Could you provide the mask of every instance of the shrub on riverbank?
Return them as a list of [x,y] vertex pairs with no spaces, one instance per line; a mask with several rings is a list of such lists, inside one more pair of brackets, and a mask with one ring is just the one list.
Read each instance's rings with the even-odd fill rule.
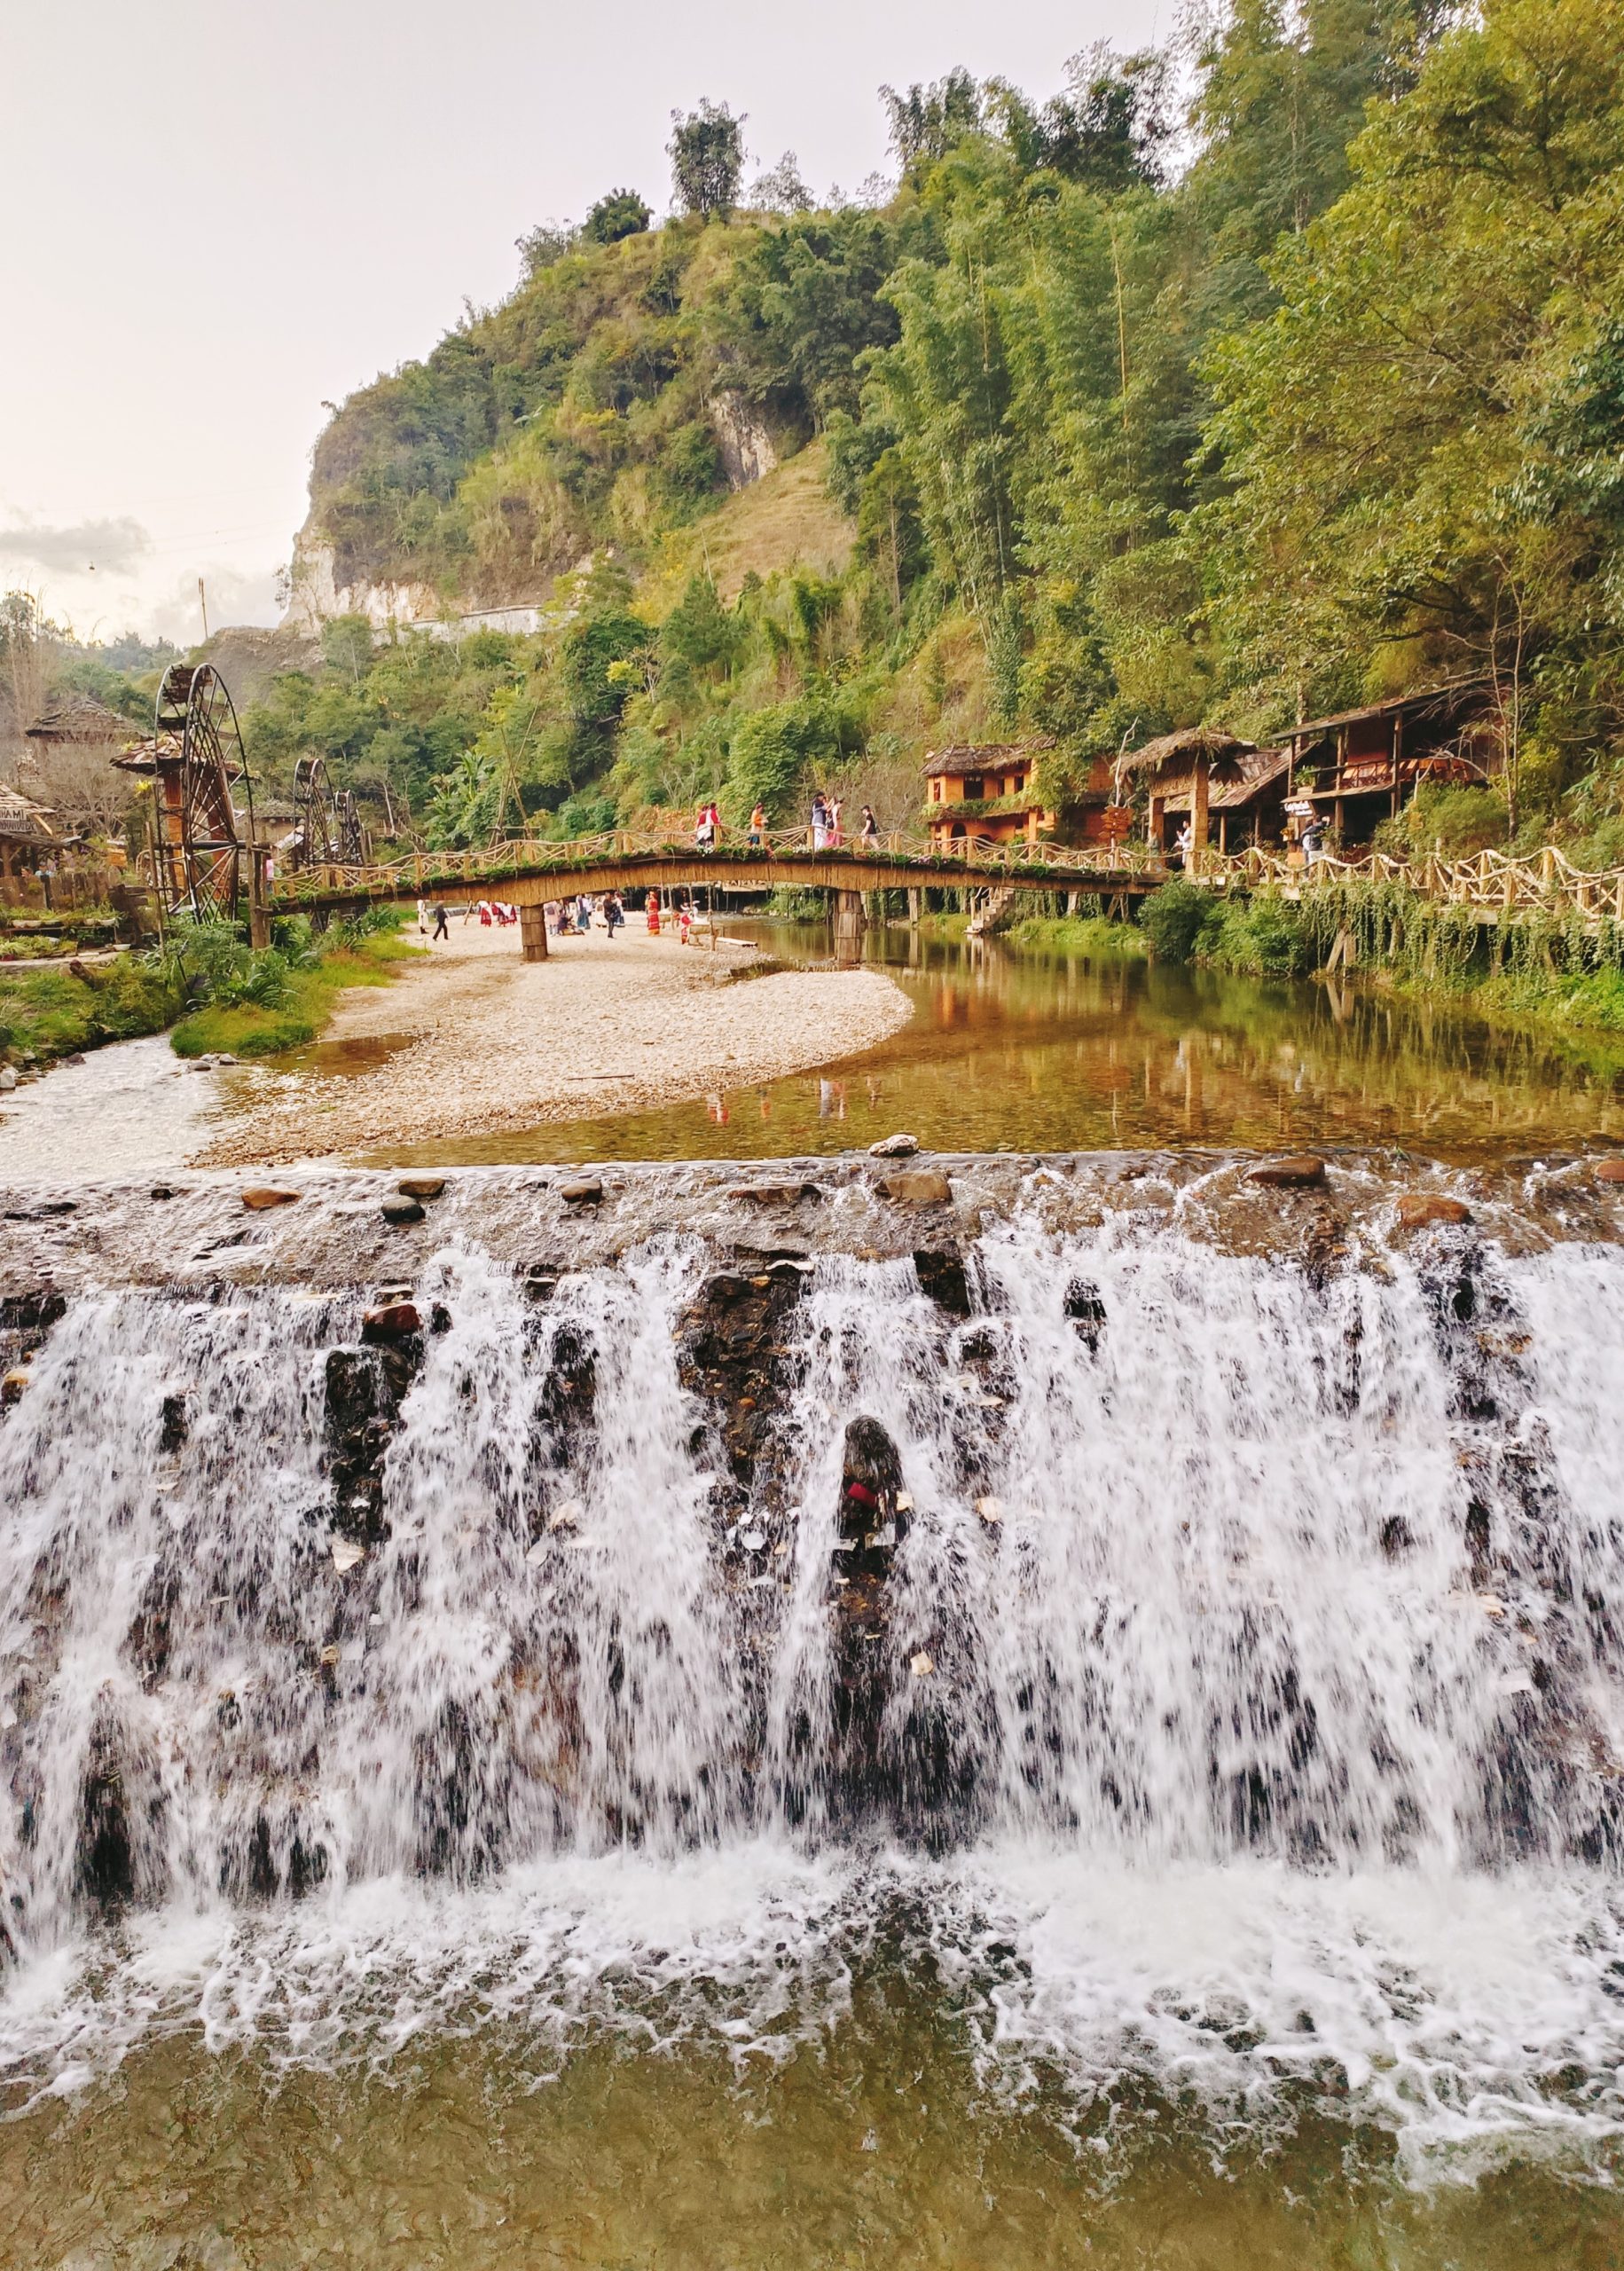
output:
[[1146,934],[1134,924],[1096,915],[1073,917],[1027,917],[1014,924],[1003,934],[1012,945],[1024,949],[1140,960],[1148,957],[1151,948]]
[[302,916],[279,926],[276,947],[258,953],[249,948],[233,925],[198,925],[177,931],[158,948],[98,963],[0,975],[0,1058],[45,1065],[105,1043],[155,1034],[172,1025],[177,1052],[189,1057],[213,1052],[260,1056],[310,1041],[330,1013],[334,995],[348,985],[386,983],[402,958],[417,951],[398,936],[398,912],[385,908],[316,936]]
[[1220,900],[1185,880],[1171,882],[1144,901],[1139,920],[1159,961],[1190,963],[1238,975],[1291,978],[1326,964],[1340,938],[1347,941],[1349,968],[1413,994],[1451,996],[1486,1016],[1527,1018],[1571,1031],[1624,1032],[1624,923],[1607,916],[1589,924],[1579,916],[1524,911],[1501,929],[1484,925],[1469,905],[1432,902],[1398,883],[1340,877],[1313,885],[1296,902],[1262,892],[1247,899]]
[[275,1054],[312,1041],[332,1012],[336,994],[352,985],[386,985],[398,972],[395,965],[421,951],[400,936],[396,912],[373,909],[353,924],[336,925],[328,933],[313,936],[304,917],[279,926],[279,941],[271,950],[249,951],[232,934],[212,942],[201,957],[208,968],[199,972],[205,998],[176,1025],[170,1041],[177,1054],[189,1057],[217,1053],[252,1057]]

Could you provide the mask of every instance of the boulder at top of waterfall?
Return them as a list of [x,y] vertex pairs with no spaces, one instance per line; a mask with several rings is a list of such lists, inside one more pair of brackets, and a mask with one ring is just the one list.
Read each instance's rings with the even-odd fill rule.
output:
[[279,1188],[266,1187],[251,1187],[241,1191],[243,1207],[250,1211],[263,1211],[297,1202],[301,1196],[299,1192]]
[[1306,1188],[1323,1185],[1326,1179],[1325,1160],[1317,1155],[1305,1153],[1283,1155],[1262,1162],[1249,1169],[1246,1179],[1248,1183],[1266,1188],[1279,1189]]
[[1597,1180],[1608,1183],[1624,1183],[1624,1158],[1610,1158],[1600,1160],[1595,1170]]
[[422,1321],[419,1308],[410,1301],[397,1301],[368,1309],[364,1315],[362,1334],[363,1342],[377,1344],[395,1340],[420,1331]]
[[404,1197],[394,1197],[383,1201],[381,1211],[384,1221],[392,1226],[407,1226],[425,1220],[423,1206],[415,1199]]
[[870,1156],[882,1159],[899,1159],[910,1157],[917,1153],[921,1148],[917,1138],[910,1134],[898,1132],[868,1146]]
[[416,1201],[430,1201],[437,1198],[445,1191],[446,1177],[424,1175],[404,1177],[396,1185],[397,1193]]
[[1438,1226],[1463,1224],[1471,1221],[1471,1211],[1463,1201],[1442,1194],[1403,1194],[1397,1202],[1397,1215],[1400,1227],[1411,1230]]
[[949,1203],[952,1197],[952,1187],[948,1176],[940,1170],[916,1168],[899,1171],[880,1177],[879,1188],[884,1197],[895,1204],[920,1207]]
[[602,1199],[603,1187],[600,1177],[584,1175],[573,1178],[560,1186],[560,1198],[567,1204],[571,1205],[597,1203]]
[[737,1202],[765,1206],[776,1204],[792,1205],[820,1201],[825,1193],[818,1183],[809,1181],[790,1182],[778,1181],[737,1184],[728,1188],[724,1196]]

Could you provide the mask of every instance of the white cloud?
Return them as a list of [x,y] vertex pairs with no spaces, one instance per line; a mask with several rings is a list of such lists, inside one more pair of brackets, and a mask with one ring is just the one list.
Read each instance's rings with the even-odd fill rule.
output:
[[130,516],[55,524],[26,519],[0,527],[0,558],[75,576],[94,570],[110,574],[126,570],[152,551],[152,539],[145,527]]
[[[273,625],[281,619],[276,595],[276,568],[244,570],[217,562],[202,570],[210,631],[217,631],[230,625]],[[188,575],[176,583],[169,597],[154,601],[148,611],[148,627],[154,635],[168,638],[184,647],[198,643],[203,637],[197,576]]]

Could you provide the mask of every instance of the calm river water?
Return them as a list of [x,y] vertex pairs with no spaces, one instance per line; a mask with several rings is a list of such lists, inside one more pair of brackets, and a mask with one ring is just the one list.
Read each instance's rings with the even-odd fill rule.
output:
[[[1624,1136],[1624,1049],[1591,1051],[1400,997],[1303,981],[1269,984],[1104,955],[1049,954],[889,929],[867,935],[866,960],[888,970],[916,1002],[914,1021],[881,1046],[817,1073],[647,1112],[413,1148],[397,1155],[416,1164],[489,1164],[610,1159],[798,1156],[861,1148],[901,1128],[940,1151],[1391,1143],[1449,1159]],[[732,923],[729,932],[754,937],[783,960],[814,961],[828,955],[828,933],[820,926]]]

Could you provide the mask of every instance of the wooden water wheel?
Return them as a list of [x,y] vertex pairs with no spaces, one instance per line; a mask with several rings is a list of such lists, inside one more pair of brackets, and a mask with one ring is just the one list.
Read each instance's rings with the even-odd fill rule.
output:
[[323,758],[317,754],[299,758],[294,774],[294,832],[289,850],[290,864],[296,869],[332,865],[343,857],[339,805],[331,787]]
[[[167,669],[158,695],[152,760],[154,785],[153,862],[155,884],[166,915],[201,921],[234,920],[254,835],[251,790],[240,733],[229,690],[213,665],[177,664]],[[239,813],[233,786],[240,783],[246,811]]]

